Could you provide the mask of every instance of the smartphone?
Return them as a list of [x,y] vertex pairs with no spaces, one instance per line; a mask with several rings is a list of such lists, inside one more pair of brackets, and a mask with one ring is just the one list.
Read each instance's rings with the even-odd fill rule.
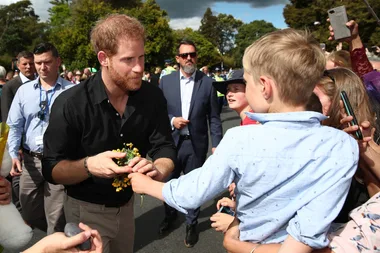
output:
[[[343,102],[344,107],[346,112],[348,116],[352,116],[353,118],[353,119],[350,123],[351,127],[353,125],[359,125],[357,121],[356,117],[353,110],[347,95],[345,91],[341,91],[340,95]],[[355,133],[356,137],[360,140],[364,139],[361,131],[359,127],[358,129]]]
[[348,21],[346,10],[345,6],[339,6],[328,10],[328,14],[330,21],[332,28],[333,26],[334,32],[334,36],[335,40],[339,40],[343,38],[351,37],[351,33],[349,29],[346,25]]
[[233,216],[235,216],[235,212],[229,207],[223,206],[218,210],[219,213],[223,213]]

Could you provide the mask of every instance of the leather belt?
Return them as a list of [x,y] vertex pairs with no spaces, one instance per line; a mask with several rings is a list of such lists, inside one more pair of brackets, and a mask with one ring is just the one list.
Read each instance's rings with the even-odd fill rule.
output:
[[41,152],[35,152],[28,150],[24,148],[22,148],[23,152],[31,156],[39,159],[42,160],[43,156],[43,153]]
[[183,140],[190,140],[191,139],[191,135],[180,135],[180,138]]

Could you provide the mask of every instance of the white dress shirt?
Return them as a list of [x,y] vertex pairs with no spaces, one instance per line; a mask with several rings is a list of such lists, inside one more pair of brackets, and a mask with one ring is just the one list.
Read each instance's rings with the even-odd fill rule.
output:
[[[191,101],[193,90],[196,71],[189,77],[184,76],[180,70],[180,85],[181,105],[182,118],[183,118],[188,121]],[[188,135],[189,133],[188,126],[186,126],[180,130],[180,134],[183,135]],[[174,130],[174,126],[173,124],[175,117],[173,117],[171,121],[171,124]]]

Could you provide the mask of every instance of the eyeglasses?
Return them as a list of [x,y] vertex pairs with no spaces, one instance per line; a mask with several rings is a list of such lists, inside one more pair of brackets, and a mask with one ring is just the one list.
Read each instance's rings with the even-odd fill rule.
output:
[[189,52],[191,53],[186,53],[178,54],[178,56],[184,59],[187,59],[190,54],[191,59],[192,58],[194,58],[198,55],[197,54],[196,52]]
[[47,105],[47,101],[41,101],[39,107],[40,105],[40,110],[37,115],[37,116],[42,122],[45,118],[45,114]]
[[330,75],[328,70],[325,70],[323,74],[323,76],[328,77],[331,79],[334,84],[335,84],[335,78],[334,77]]

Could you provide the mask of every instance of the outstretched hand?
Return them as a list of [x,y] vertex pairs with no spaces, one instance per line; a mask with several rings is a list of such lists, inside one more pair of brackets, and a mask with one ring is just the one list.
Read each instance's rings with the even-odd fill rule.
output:
[[[85,231],[72,237],[66,237],[64,233],[58,232],[50,235],[44,238],[38,242],[33,246],[25,251],[23,253],[71,253],[75,252],[84,253],[102,253],[103,249],[101,237],[97,230],[93,230],[88,226],[80,222],[79,227]],[[86,251],[81,251],[76,248],[76,246],[84,242],[91,237],[92,242],[91,249]]]

